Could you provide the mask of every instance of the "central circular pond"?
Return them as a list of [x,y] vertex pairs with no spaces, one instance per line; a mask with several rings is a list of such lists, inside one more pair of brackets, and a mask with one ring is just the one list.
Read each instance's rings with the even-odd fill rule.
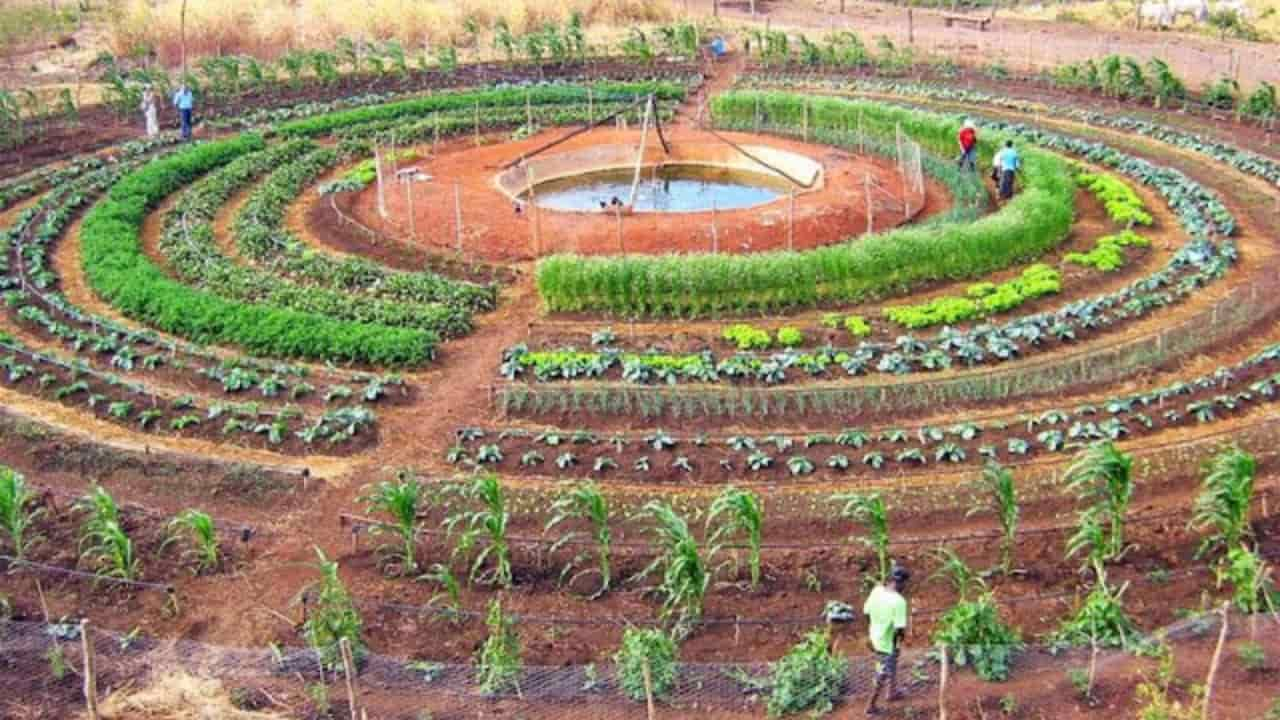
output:
[[[788,193],[791,185],[782,178],[744,170],[693,164],[670,163],[642,169],[633,209],[637,212],[691,212],[742,209],[770,202]],[[614,198],[625,204],[630,197],[635,171],[624,169],[609,169],[568,176],[536,184],[531,194],[528,190],[520,196],[521,201],[535,200],[540,207],[563,211],[597,211],[609,209]]]

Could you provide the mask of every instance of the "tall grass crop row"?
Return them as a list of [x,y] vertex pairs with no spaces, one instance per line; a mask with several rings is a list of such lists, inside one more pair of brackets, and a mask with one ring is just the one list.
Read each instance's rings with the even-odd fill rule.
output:
[[[999,212],[963,226],[908,227],[806,252],[779,251],[741,256],[702,254],[653,257],[585,258],[572,255],[553,256],[539,263],[537,285],[547,308],[556,312],[601,311],[630,316],[692,316],[787,309],[883,297],[929,281],[964,279],[982,275],[1040,255],[1064,238],[1073,219],[1074,184],[1064,160],[1030,148],[1024,152],[1023,190]],[[959,127],[956,119],[874,103],[832,99],[815,99],[781,93],[736,92],[720,96],[712,103],[716,123],[724,128],[754,128],[757,104],[770,122],[800,127],[808,105],[809,127],[840,129],[861,126],[866,135],[891,138],[897,126],[932,149],[947,147]],[[988,132],[981,147],[986,154],[1002,136]]]
[[257,354],[311,359],[399,365],[420,363],[434,355],[434,337],[423,331],[339,321],[309,313],[281,310],[227,300],[212,294],[190,288],[166,276],[142,251],[139,234],[147,213],[165,197],[209,171],[266,146],[260,135],[246,134],[226,140],[195,146],[151,163],[121,180],[86,217],[82,227],[82,263],[89,282],[96,292],[123,313],[163,331],[204,343],[237,345]]
[[551,85],[529,88],[507,87],[436,94],[425,97],[350,110],[284,123],[278,129],[284,136],[314,136],[328,134],[342,127],[382,120],[392,120],[438,112],[458,111],[506,107],[584,103],[590,99],[596,102],[612,102],[637,99],[653,93],[661,100],[682,100],[687,92],[683,85],[672,82],[646,82],[632,83],[598,82],[588,85]]

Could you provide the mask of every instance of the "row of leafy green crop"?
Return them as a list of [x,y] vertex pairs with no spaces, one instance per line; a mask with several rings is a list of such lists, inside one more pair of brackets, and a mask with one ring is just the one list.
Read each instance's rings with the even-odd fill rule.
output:
[[[450,279],[432,272],[395,272],[360,258],[338,259],[310,250],[283,227],[283,219],[288,207],[314,179],[338,161],[339,156],[331,150],[313,148],[312,152],[279,165],[251,195],[236,217],[233,227],[236,242],[242,253],[258,261],[269,261],[271,269],[324,288],[351,293],[351,302],[367,309],[362,315],[379,317],[382,324],[415,326],[409,315],[418,315],[417,325],[444,335],[462,334],[470,330],[470,311],[493,309],[496,303],[496,288]],[[400,312],[395,311],[396,304],[403,304]]]
[[126,314],[168,332],[200,342],[239,345],[257,354],[391,365],[417,364],[434,356],[435,339],[427,332],[337,321],[312,314],[273,309],[231,301],[193,289],[168,278],[142,251],[139,235],[146,214],[166,196],[204,174],[246,154],[266,147],[260,135],[246,134],[227,140],[197,145],[154,162],[122,179],[86,217],[82,229],[82,258],[86,276],[96,292]]
[[380,120],[391,120],[445,111],[469,111],[481,113],[490,108],[532,105],[586,103],[589,97],[598,102],[633,100],[652,94],[663,100],[683,100],[687,91],[683,84],[665,81],[632,83],[598,82],[587,85],[544,85],[527,88],[507,87],[436,94],[420,98],[337,112],[317,117],[287,122],[277,128],[284,136],[313,136],[329,134],[340,128]]
[[917,329],[941,324],[950,325],[997,313],[1010,311],[1033,299],[1061,291],[1061,274],[1047,265],[1037,263],[1025,269],[1019,277],[1003,283],[982,282],[969,286],[964,297],[944,296],[919,304],[890,306],[883,310],[884,316],[893,322],[911,329]]
[[[999,212],[966,225],[905,228],[811,251],[762,253],[743,256],[687,255],[660,257],[584,258],[568,255],[549,258],[539,264],[537,286],[550,311],[607,311],[620,314],[697,316],[715,313],[781,309],[876,298],[929,281],[974,277],[1035,256],[1062,240],[1071,224],[1074,186],[1061,159],[1030,149],[1026,154],[1023,191]],[[772,123],[799,128],[807,112],[810,126],[834,129],[856,127],[860,116],[864,133],[890,138],[898,126],[931,148],[949,147],[958,124],[952,119],[870,103],[772,93],[736,92],[716,97],[713,107],[717,123],[723,127],[753,128],[757,102]],[[984,151],[989,153],[998,137],[986,133]]]
[[[215,241],[211,215],[194,222],[182,206],[166,215],[161,247],[171,260],[170,265],[187,280],[225,299],[375,326],[412,328],[424,331],[436,339],[443,333],[458,335],[470,330],[469,314],[465,309],[448,307],[438,303],[413,303],[385,300],[291,283],[266,270],[238,264],[223,254]],[[256,154],[242,158],[197,183],[182,196],[207,208],[214,208],[237,188],[259,173],[278,166],[271,178],[286,177],[291,181],[313,176],[337,160],[336,154],[330,149],[313,150],[289,160],[277,157],[274,161]],[[270,178],[246,206],[249,211],[260,207],[262,196],[270,197],[275,189]],[[237,229],[252,228],[258,231],[262,227],[250,220],[237,223]],[[302,152],[309,148],[286,148]]]

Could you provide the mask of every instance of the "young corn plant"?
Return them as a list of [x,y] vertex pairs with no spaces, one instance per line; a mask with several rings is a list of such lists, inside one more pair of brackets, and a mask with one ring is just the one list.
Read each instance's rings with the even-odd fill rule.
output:
[[980,486],[986,495],[975,499],[974,507],[968,512],[970,516],[978,513],[989,512],[995,515],[999,523],[1001,531],[1001,560],[1000,569],[1006,576],[1012,571],[1012,559],[1020,513],[1016,488],[1012,472],[995,461],[990,461],[985,465],[980,480]]
[[28,487],[22,475],[8,468],[0,467],[0,528],[7,538],[10,550],[15,558],[22,559],[33,544],[39,541],[39,537],[32,532],[35,524],[44,513],[44,508],[34,507],[36,496]]
[[[601,579],[600,589],[591,597],[599,597],[610,590],[611,580],[611,554],[612,534],[610,526],[610,511],[608,500],[593,481],[587,480],[572,487],[555,500],[550,508],[552,516],[544,530],[549,531],[562,523],[584,519],[590,526],[589,534],[595,543],[598,568],[585,568],[568,578],[567,582],[570,586],[579,578],[598,571]],[[577,530],[565,534],[552,545],[549,552],[553,553],[583,534]],[[586,560],[586,553],[578,555],[566,565],[561,574],[561,581],[565,583],[566,575]]]
[[730,539],[740,536],[746,541],[752,590],[759,587],[761,574],[761,549],[764,514],[763,502],[758,494],[751,491],[730,487],[717,496],[709,508],[706,524],[709,534],[708,545],[719,549]]
[[1091,445],[1082,452],[1068,469],[1066,475],[1067,488],[1088,506],[1080,512],[1079,531],[1067,540],[1068,557],[1085,550],[1090,557],[1107,562],[1119,559],[1127,548],[1124,541],[1125,520],[1134,490],[1131,474],[1132,458],[1110,442]]
[[418,478],[409,471],[400,471],[396,482],[384,481],[374,486],[361,498],[370,513],[384,512],[392,517],[392,523],[374,528],[373,532],[388,532],[396,536],[399,546],[385,545],[378,549],[390,562],[399,564],[402,575],[416,574],[419,570],[416,558],[416,538],[419,527],[419,515],[426,502],[424,489]]
[[137,578],[140,566],[132,540],[123,529],[120,519],[119,507],[109,493],[98,485],[87,496],[78,501],[74,507],[89,514],[82,526],[82,535],[80,545],[81,558],[101,577],[133,580]]
[[656,559],[637,576],[642,579],[657,571],[662,573],[657,589],[663,598],[663,617],[676,615],[678,627],[687,629],[700,619],[711,577],[706,558],[684,519],[668,504],[650,500],[641,511],[652,519]]
[[363,656],[365,649],[362,639],[362,619],[347,589],[338,574],[338,562],[329,560],[320,548],[315,548],[318,559],[316,566],[321,578],[303,591],[303,598],[309,602],[310,608],[303,629],[308,643],[326,667],[337,668],[341,663],[340,641],[345,638],[350,644],[353,656],[357,661]]
[[1272,569],[1257,551],[1242,545],[1230,549],[1217,571],[1217,583],[1220,588],[1226,582],[1233,587],[1232,601],[1239,611],[1246,614],[1254,614],[1269,608],[1273,613],[1272,598]]
[[1202,555],[1216,548],[1234,549],[1252,534],[1249,516],[1254,488],[1256,461],[1252,455],[1237,448],[1229,448],[1216,455],[1209,461],[1201,492],[1196,502],[1190,526],[1198,530],[1212,530],[1211,534],[1203,541],[1198,552]]
[[189,535],[191,546],[182,556],[194,560],[196,574],[215,571],[221,564],[222,554],[219,539],[214,522],[208,514],[194,509],[188,509],[175,517],[169,524],[169,529],[172,534],[165,544],[177,539],[178,533],[185,531]]
[[495,599],[490,602],[486,621],[488,636],[476,655],[477,686],[485,696],[496,695],[507,690],[513,690],[520,694],[519,678],[522,668],[520,640],[515,632],[513,619],[503,613],[500,600]]
[[1001,620],[997,603],[982,578],[949,548],[939,548],[935,554],[940,566],[930,578],[947,578],[957,590],[958,600],[940,619],[933,636],[934,644],[948,647],[957,666],[971,665],[980,678],[990,681],[1001,681],[1008,678],[1013,658],[1023,647],[1019,633]]
[[[476,508],[461,510],[447,517],[443,525],[450,534],[460,529],[459,548],[472,548],[481,537],[488,540],[472,561],[469,579],[509,589],[513,582],[507,533],[510,516],[507,510],[503,488],[496,474],[477,475],[472,481],[454,486],[449,490],[465,502],[477,504]],[[492,560],[492,568],[483,572],[486,562]]]
[[883,583],[887,580],[891,563],[889,552],[889,529],[886,506],[880,493],[870,494],[842,494],[833,496],[834,500],[843,504],[839,513],[839,517],[851,519],[864,526],[866,533],[860,540],[863,544],[874,551],[877,557],[878,567],[877,582]]

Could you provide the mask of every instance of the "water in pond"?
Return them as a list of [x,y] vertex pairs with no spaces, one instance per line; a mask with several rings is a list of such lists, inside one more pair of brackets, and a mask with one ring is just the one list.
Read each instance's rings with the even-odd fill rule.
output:
[[[643,169],[634,208],[638,212],[686,212],[739,209],[766,203],[786,194],[789,187],[785,180],[760,174],[705,166],[672,164]],[[537,203],[542,208],[569,211],[599,211],[607,209],[611,200],[616,197],[624,203],[629,199],[634,176],[631,170],[609,170],[582,174],[537,184],[535,188]]]

